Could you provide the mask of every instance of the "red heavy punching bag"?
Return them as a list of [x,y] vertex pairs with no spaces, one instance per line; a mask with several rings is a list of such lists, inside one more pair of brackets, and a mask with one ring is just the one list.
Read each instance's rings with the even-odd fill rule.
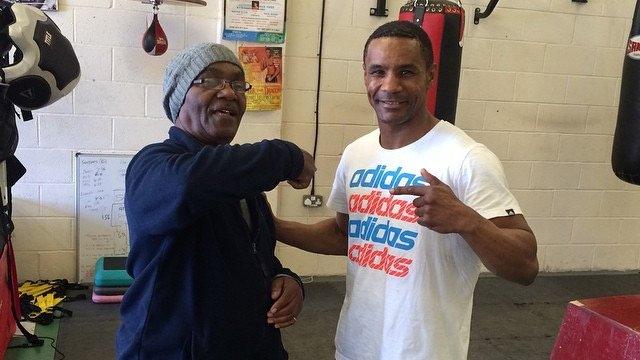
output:
[[454,124],[455,118],[460,74],[462,50],[462,42],[464,26],[464,10],[459,1],[435,0],[411,0],[400,8],[399,20],[410,21],[422,27],[432,41],[434,63],[438,64],[438,70],[432,84],[427,94],[427,109],[438,118]]
[[634,184],[640,185],[640,0],[636,4],[623,67],[617,123],[613,142],[612,159],[612,166],[615,174],[622,180]]

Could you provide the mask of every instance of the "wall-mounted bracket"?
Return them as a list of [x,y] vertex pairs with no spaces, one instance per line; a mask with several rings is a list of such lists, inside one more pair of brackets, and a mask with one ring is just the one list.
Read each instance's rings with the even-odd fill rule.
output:
[[474,19],[474,24],[479,24],[480,19],[488,17],[492,12],[497,4],[499,0],[490,0],[489,5],[488,3],[487,7],[483,13],[480,8],[476,8],[475,10]]
[[386,7],[386,0],[377,0],[377,3],[376,8],[370,8],[370,15],[372,16],[387,17],[388,15],[388,10]]
[[206,1],[202,0],[142,0],[141,2],[145,4],[151,4],[155,6],[157,6],[162,5],[165,1],[171,3],[187,3],[205,6],[207,5]]

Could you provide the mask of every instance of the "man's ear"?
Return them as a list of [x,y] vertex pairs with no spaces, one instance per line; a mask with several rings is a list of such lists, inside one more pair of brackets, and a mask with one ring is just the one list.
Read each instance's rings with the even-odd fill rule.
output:
[[367,78],[366,65],[363,60],[362,66],[363,74],[363,82],[366,88],[367,81]]
[[427,72],[427,77],[428,85],[431,86],[436,76],[438,70],[438,66],[436,63],[432,63],[427,69],[426,74]]
[[175,126],[184,130],[185,130],[183,127],[183,123],[181,117],[182,109],[182,105],[178,113],[174,122],[174,126]]

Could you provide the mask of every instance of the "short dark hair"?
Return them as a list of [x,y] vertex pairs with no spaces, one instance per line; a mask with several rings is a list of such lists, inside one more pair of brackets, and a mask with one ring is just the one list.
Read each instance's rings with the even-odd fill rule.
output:
[[380,26],[370,35],[365,44],[363,55],[363,61],[365,60],[369,45],[372,40],[385,37],[394,37],[414,39],[417,40],[420,45],[422,54],[425,59],[427,67],[431,66],[433,63],[433,53],[431,41],[425,31],[417,25],[408,21],[396,20],[384,24]]

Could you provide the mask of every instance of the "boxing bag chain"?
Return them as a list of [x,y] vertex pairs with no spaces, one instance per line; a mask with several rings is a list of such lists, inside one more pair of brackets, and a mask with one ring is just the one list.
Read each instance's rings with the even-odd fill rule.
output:
[[613,142],[612,155],[612,168],[617,177],[624,181],[640,186],[640,0],[638,0],[635,9],[623,66],[619,106],[617,121]]

